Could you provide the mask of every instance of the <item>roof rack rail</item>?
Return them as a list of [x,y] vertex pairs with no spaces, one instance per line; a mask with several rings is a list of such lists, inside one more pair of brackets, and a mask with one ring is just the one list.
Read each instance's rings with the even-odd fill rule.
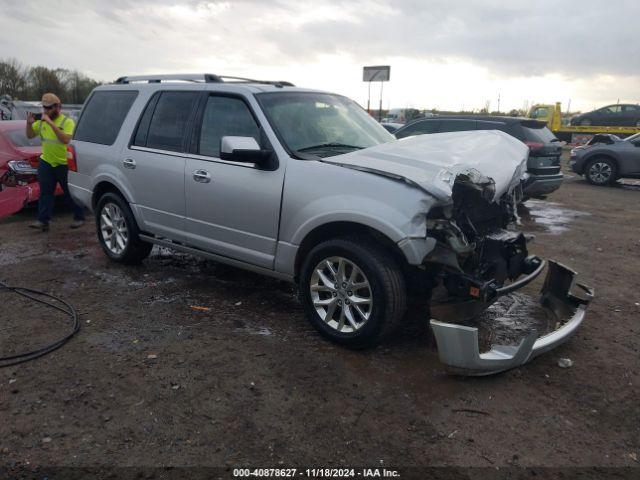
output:
[[194,82],[217,83],[222,83],[222,79],[218,76],[214,74],[205,73],[203,74],[170,74],[148,75],[139,75],[119,77],[114,83],[119,84],[126,84],[135,82],[160,83],[164,81],[181,81]]
[[170,74],[148,75],[123,76],[116,79],[115,84],[128,84],[134,82],[159,83],[170,81],[200,82],[209,83],[252,83],[273,85],[278,87],[289,86],[295,86],[291,82],[285,81],[274,81],[258,80],[240,77],[228,76],[220,76],[208,73],[202,74]]

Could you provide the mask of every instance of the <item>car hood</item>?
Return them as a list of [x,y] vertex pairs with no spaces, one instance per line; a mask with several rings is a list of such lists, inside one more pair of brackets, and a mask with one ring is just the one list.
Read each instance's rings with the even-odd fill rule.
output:
[[337,156],[322,158],[324,162],[403,180],[420,188],[441,201],[450,201],[455,178],[461,174],[478,173],[493,180],[495,187],[494,202],[518,184],[526,176],[526,165],[529,151],[527,146],[503,131],[480,131],[455,132],[414,136]]

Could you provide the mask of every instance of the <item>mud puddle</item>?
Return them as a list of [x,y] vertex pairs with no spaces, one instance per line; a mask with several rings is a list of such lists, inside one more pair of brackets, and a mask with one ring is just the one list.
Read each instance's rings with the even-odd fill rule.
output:
[[569,230],[569,224],[579,217],[590,215],[590,213],[564,208],[561,204],[539,200],[529,200],[519,208],[519,215],[524,226],[534,229],[543,230],[550,234],[557,235]]

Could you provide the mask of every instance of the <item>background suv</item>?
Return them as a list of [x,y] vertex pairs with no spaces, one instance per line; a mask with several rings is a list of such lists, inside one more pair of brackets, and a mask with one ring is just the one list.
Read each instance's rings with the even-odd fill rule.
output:
[[559,141],[543,122],[529,119],[514,117],[488,116],[443,116],[443,117],[419,119],[394,132],[398,139],[414,135],[460,131],[485,130],[498,130],[503,131],[523,142],[528,146],[530,151],[527,169],[529,176],[524,182],[523,187],[524,198],[535,197],[543,197],[559,188],[563,180],[563,176],[560,170],[561,145]]

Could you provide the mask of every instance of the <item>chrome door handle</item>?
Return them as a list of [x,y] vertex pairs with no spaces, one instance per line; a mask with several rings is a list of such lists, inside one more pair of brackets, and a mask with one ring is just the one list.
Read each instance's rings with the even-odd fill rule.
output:
[[126,168],[130,169],[134,169],[136,168],[136,164],[135,160],[130,158],[127,158],[123,160],[123,167]]
[[209,183],[211,180],[211,175],[205,170],[197,170],[193,172],[193,177],[196,182],[205,183]]

